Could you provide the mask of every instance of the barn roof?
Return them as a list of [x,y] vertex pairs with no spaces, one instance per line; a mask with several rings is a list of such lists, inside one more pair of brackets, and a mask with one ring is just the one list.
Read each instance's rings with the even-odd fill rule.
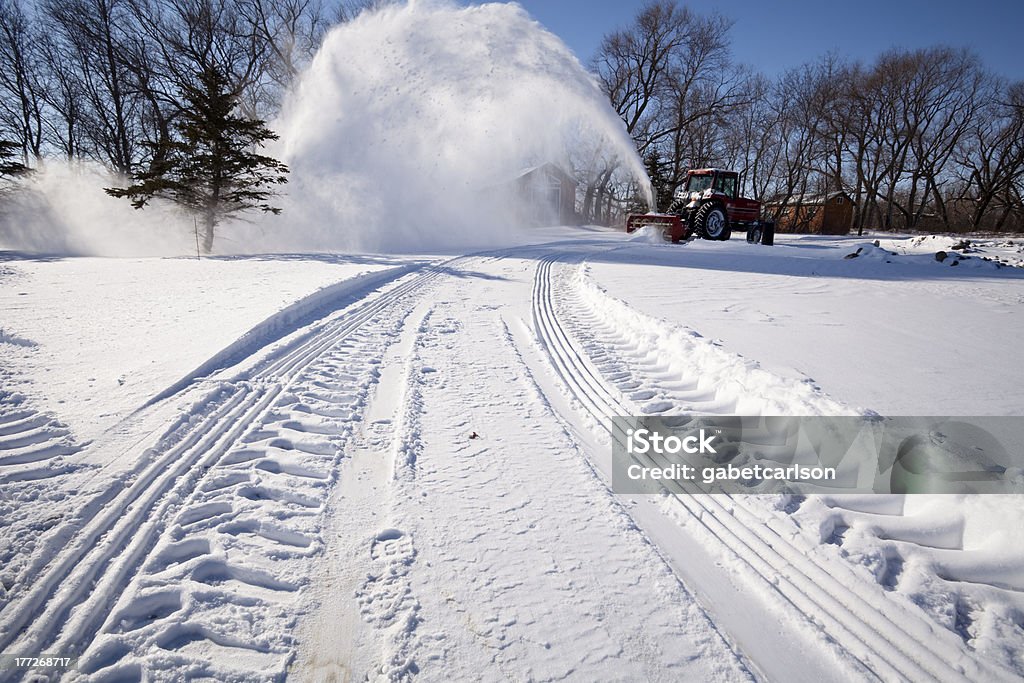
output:
[[540,171],[557,176],[559,179],[569,181],[575,184],[576,180],[559,166],[551,162],[545,162],[545,163],[526,168],[522,170],[515,176],[515,181]]
[[852,201],[848,193],[840,191],[823,194],[795,194],[790,196],[787,201],[785,196],[779,196],[764,202],[768,205],[778,205],[786,201],[787,205],[795,205],[799,204],[805,206],[822,205],[835,198],[842,197]]

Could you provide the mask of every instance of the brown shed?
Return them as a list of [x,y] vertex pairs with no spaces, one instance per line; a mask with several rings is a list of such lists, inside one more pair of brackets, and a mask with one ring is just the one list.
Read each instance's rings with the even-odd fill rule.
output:
[[852,222],[854,205],[850,196],[843,192],[834,192],[826,195],[797,195],[790,198],[783,208],[780,200],[766,202],[766,208],[769,213],[778,213],[776,232],[787,233],[840,235],[849,234]]
[[574,178],[552,162],[522,170],[514,181],[515,189],[525,214],[524,219],[538,225],[572,225],[578,223],[575,207],[577,183]]

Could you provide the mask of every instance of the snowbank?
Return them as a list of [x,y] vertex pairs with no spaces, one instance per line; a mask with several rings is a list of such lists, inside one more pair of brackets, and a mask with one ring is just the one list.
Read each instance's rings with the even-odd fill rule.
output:
[[1019,238],[972,237],[966,238],[943,235],[924,235],[910,238],[882,239],[877,240],[878,245],[884,249],[897,254],[929,258],[943,264],[987,268],[1006,266],[1024,267],[1024,239]]

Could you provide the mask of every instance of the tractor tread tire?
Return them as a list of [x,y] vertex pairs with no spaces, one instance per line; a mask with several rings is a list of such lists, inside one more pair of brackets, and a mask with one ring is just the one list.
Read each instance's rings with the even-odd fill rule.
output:
[[[698,209],[694,216],[694,227],[696,232],[701,238],[711,240],[728,240],[731,236],[731,230],[726,213],[721,207],[711,202],[707,202]],[[713,210],[717,210],[721,212],[725,222],[725,226],[721,234],[716,237],[709,236],[706,229],[706,223],[709,215]]]

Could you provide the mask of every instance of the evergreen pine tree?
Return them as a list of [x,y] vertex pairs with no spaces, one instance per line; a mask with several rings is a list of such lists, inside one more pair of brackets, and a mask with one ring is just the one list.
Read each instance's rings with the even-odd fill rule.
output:
[[133,183],[125,188],[109,188],[105,191],[112,196],[130,199],[136,209],[142,208],[154,197],[170,199],[193,213],[201,221],[204,252],[211,252],[216,226],[224,219],[242,211],[257,210],[277,214],[281,211],[267,202],[276,194],[274,186],[286,183],[287,165],[255,151],[266,142],[278,138],[262,121],[243,118],[236,114],[238,97],[225,73],[214,67],[207,67],[199,74],[196,80],[183,88],[184,108],[176,123],[176,137],[161,144],[151,144],[153,161],[148,168],[133,175]]
[[649,207],[653,210],[666,211],[673,200],[672,191],[669,181],[664,172],[660,153],[657,148],[652,146],[644,159],[646,170],[652,186],[657,207]]
[[5,140],[0,140],[0,178],[8,178],[18,176],[27,173],[29,169],[17,159],[21,152],[19,144]]

